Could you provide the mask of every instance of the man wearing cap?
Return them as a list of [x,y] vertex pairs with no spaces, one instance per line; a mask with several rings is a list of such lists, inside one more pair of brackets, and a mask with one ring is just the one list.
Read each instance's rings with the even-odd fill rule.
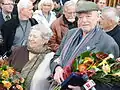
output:
[[[78,28],[73,29],[68,31],[68,32],[63,39],[59,48],[55,54],[52,60],[51,61],[50,66],[52,74],[53,72],[54,80],[58,82],[58,83],[62,83],[64,80],[63,76],[64,72],[63,68],[71,63],[72,61],[73,60],[82,53],[88,50],[93,51],[99,51],[111,54],[113,54],[115,57],[116,59],[119,55],[119,48],[117,44],[116,43],[113,38],[112,38],[108,35],[102,30],[97,25],[99,19],[98,12],[98,7],[94,2],[86,1],[78,1],[77,4],[76,9],[78,20]],[[103,90],[101,89],[108,90],[112,90],[108,87],[103,85],[103,87],[101,86],[96,87],[97,89],[98,90]],[[73,89],[71,90],[77,90],[72,88],[75,88],[70,86],[69,86],[68,87]]]

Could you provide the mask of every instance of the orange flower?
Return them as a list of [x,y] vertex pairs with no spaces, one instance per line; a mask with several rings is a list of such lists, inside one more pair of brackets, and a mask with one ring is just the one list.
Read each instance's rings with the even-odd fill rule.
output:
[[14,71],[14,69],[12,68],[8,68],[7,71],[10,75],[13,75]]
[[79,64],[79,66],[78,67],[80,72],[82,72],[86,70],[87,68],[88,67],[83,64]]
[[23,90],[22,86],[20,85],[16,85],[16,86],[18,89],[19,90]]
[[2,81],[2,82],[4,85],[4,87],[9,88],[13,85],[8,81]]

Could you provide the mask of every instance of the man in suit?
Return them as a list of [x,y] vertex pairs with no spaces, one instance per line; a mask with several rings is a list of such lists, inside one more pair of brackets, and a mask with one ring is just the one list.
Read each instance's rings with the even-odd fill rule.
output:
[[[54,56],[55,57],[51,60],[50,67],[54,77],[54,80],[60,83],[64,81],[63,74],[64,74],[64,70],[63,68],[68,65],[78,56],[82,53],[88,50],[91,51],[95,52],[98,51],[104,52],[110,54],[110,53],[114,55],[116,59],[118,56],[119,58],[119,48],[117,44],[114,40],[113,38],[108,35],[102,30],[97,26],[99,18],[98,11],[98,7],[94,2],[86,1],[78,1],[77,4],[76,11],[78,19],[78,28],[71,30],[68,31],[68,32],[63,39],[59,48]],[[97,84],[96,87],[97,90],[111,90],[111,87],[104,85]],[[76,87],[70,86],[68,87],[74,89]]]
[[14,6],[14,1],[12,0],[2,0],[1,2],[1,6],[0,19],[0,28],[4,22],[11,19],[11,14],[13,10]]
[[11,50],[12,45],[13,47],[12,49],[19,46],[26,46],[27,42],[28,35],[30,31],[30,27],[36,24],[38,24],[36,23],[38,22],[33,19],[31,19],[33,11],[33,2],[29,0],[20,0],[16,7],[18,11],[18,18],[13,18],[2,25],[1,29],[2,37],[3,35],[4,47],[4,52]]

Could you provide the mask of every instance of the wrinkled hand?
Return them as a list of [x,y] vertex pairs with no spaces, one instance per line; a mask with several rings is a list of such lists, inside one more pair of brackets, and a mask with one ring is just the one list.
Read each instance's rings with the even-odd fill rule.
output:
[[61,66],[57,66],[55,70],[54,79],[56,81],[60,84],[64,81],[63,75],[64,71],[62,67]]
[[69,86],[67,87],[73,90],[80,90],[82,89],[78,86],[67,85]]
[[118,62],[120,62],[120,57],[115,60]]

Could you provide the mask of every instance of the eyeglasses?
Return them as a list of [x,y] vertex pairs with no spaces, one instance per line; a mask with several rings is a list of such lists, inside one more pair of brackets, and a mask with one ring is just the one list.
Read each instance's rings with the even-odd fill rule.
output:
[[1,3],[4,5],[16,5],[13,3]]

